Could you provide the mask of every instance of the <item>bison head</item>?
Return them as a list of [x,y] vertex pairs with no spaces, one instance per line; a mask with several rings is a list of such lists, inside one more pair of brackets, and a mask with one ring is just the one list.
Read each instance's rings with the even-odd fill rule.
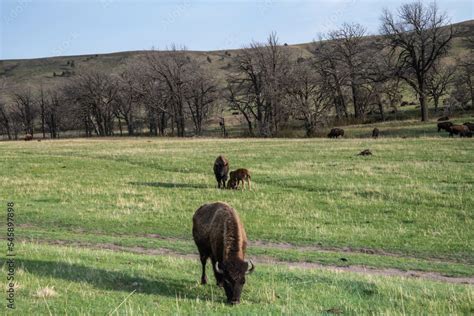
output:
[[232,261],[228,261],[224,263],[216,262],[215,266],[216,272],[222,275],[224,283],[224,288],[227,298],[228,303],[233,305],[240,303],[240,298],[243,286],[245,283],[245,275],[252,273],[254,269],[254,265],[251,261],[247,262],[247,261],[236,259],[238,260]]
[[237,181],[235,179],[231,178],[227,183],[227,188],[230,189],[237,189],[237,185],[238,185]]

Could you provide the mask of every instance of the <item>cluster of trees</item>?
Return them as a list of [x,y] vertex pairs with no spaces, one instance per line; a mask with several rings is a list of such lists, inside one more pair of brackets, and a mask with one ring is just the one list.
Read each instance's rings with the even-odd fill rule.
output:
[[217,83],[205,69],[187,55],[185,50],[174,49],[161,53],[151,53],[138,62],[128,65],[120,75],[111,74],[101,71],[80,71],[63,86],[55,89],[46,90],[42,88],[36,93],[26,90],[19,91],[11,95],[11,105],[0,104],[0,128],[9,139],[16,138],[22,132],[32,135],[38,125],[45,137],[48,132],[51,138],[58,138],[60,131],[83,130],[86,136],[110,136],[118,133],[123,134],[124,126],[128,135],[135,135],[147,128],[150,135],[163,135],[167,132],[172,135],[184,136],[188,122],[192,122],[194,133],[201,134],[204,122],[209,116],[218,96]]
[[410,88],[419,99],[421,120],[428,120],[428,101],[432,101],[437,111],[441,100],[450,94],[448,105],[455,103],[465,107],[474,105],[473,50],[474,42],[471,38],[468,43],[471,54],[455,62],[447,63],[441,59],[448,53],[455,30],[448,23],[447,15],[439,11],[435,3],[429,5],[416,2],[401,6],[396,13],[384,11],[382,15],[381,36],[376,38],[367,37],[367,30],[359,24],[344,24],[338,29],[330,32],[312,44],[310,56],[298,56],[288,45],[281,45],[273,32],[263,44],[255,42],[232,57],[227,77],[220,80],[214,77],[204,63],[200,63],[183,49],[173,47],[169,51],[148,53],[139,61],[127,65],[121,74],[115,75],[99,71],[77,71],[64,86],[51,90],[40,89],[36,94],[28,90],[18,91],[11,96],[11,105],[0,104],[0,130],[10,138],[15,138],[23,132],[31,134],[40,127],[43,137],[57,138],[61,132],[69,130],[83,130],[87,136],[108,136],[118,133],[122,134],[124,125],[129,136],[144,132],[154,135],[171,135],[184,136],[190,131],[197,135],[203,133],[203,127],[210,117],[226,108],[241,115],[250,135],[267,137],[276,135],[296,121],[301,121],[308,137],[313,135],[325,124],[350,120],[363,121],[369,113],[378,115],[380,120],[385,120],[387,108],[396,110],[402,99],[402,89]]

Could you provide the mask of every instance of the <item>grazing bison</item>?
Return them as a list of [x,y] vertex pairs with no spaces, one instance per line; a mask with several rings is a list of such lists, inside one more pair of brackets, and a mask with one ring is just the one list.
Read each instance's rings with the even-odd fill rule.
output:
[[329,138],[338,138],[340,136],[344,136],[344,130],[340,128],[333,128],[328,135]]
[[31,134],[26,134],[24,138],[25,141],[29,141],[33,140],[33,135]]
[[218,188],[225,188],[226,186],[226,182],[228,177],[229,167],[229,163],[227,159],[223,156],[221,155],[216,158],[213,168],[216,179],[218,183]]
[[444,130],[448,132],[450,132],[450,127],[454,125],[452,122],[441,122],[437,124],[438,129],[438,133],[441,131],[439,130]]
[[372,132],[372,137],[375,138],[375,139],[379,137],[380,132],[378,128],[374,128]]
[[445,116],[443,117],[441,117],[437,120],[438,122],[443,121],[448,121],[449,119],[449,117]]
[[229,179],[227,188],[232,189],[238,189],[240,183],[242,183],[242,191],[244,188],[244,181],[247,182],[248,187],[250,190],[251,186],[251,176],[249,170],[245,169],[237,169],[237,170],[230,172],[230,179]]
[[254,266],[251,261],[247,262],[245,256],[247,241],[246,233],[237,213],[232,207],[227,204],[220,202],[209,204],[205,204],[198,208],[193,217],[193,225],[192,234],[200,255],[200,259],[202,266],[201,284],[207,284],[207,279],[205,271],[205,266],[208,258],[211,258],[214,273],[218,286],[223,286],[226,294],[228,303],[232,304],[236,304],[240,302],[240,298],[246,275],[254,271]]
[[371,153],[370,149],[366,149],[362,151],[357,155],[366,156],[368,156],[372,155],[372,151]]
[[470,131],[474,131],[474,123],[466,122],[462,125],[464,125],[468,127]]
[[472,133],[467,126],[463,125],[453,125],[452,127],[451,125],[449,132],[450,132],[449,136],[452,137],[453,137],[454,134],[458,135],[461,137],[472,137]]

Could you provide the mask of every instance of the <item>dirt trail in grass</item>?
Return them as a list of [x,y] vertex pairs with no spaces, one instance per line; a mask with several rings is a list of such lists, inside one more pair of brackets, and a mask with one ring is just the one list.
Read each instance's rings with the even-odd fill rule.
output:
[[[436,272],[430,272],[409,270],[407,271],[391,268],[375,268],[355,265],[345,266],[326,265],[310,262],[293,262],[278,260],[270,257],[262,256],[253,256],[249,258],[256,263],[267,264],[274,264],[283,265],[292,268],[315,269],[344,272],[349,272],[367,275],[394,276],[409,278],[416,278],[458,284],[469,284],[474,285],[474,277],[449,277]],[[165,255],[187,259],[198,259],[197,254],[185,254],[162,248],[152,249],[141,247],[127,247],[109,243],[100,243],[96,244],[81,242],[75,242],[56,240],[34,240],[39,243],[69,246],[76,246],[84,248],[95,249],[108,250],[120,252],[128,252],[147,255]]]

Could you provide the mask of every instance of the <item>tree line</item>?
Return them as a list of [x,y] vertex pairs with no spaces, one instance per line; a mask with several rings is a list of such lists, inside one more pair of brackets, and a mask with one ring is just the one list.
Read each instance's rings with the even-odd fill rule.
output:
[[[419,2],[402,5],[396,12],[384,11],[381,17],[381,36],[369,37],[366,28],[359,24],[344,24],[338,29],[328,32],[312,43],[309,55],[298,55],[286,45],[280,45],[276,33],[271,33],[265,43],[253,42],[233,56],[225,78],[216,78],[206,65],[198,61],[183,48],[173,47],[169,51],[147,53],[140,60],[126,65],[120,74],[112,74],[97,70],[83,70],[68,78],[64,86],[32,92],[27,89],[11,93],[11,103],[0,105],[0,131],[10,139],[17,138],[23,133],[31,134],[41,132],[43,137],[56,138],[70,130],[81,130],[87,136],[135,135],[140,134],[185,136],[189,134],[201,135],[210,117],[221,116],[224,111],[238,112],[250,136],[273,137],[296,121],[301,122],[307,136],[314,136],[324,125],[352,121],[363,122],[368,114],[377,115],[379,120],[385,120],[387,109],[397,109],[405,90],[410,89],[419,101],[421,121],[428,120],[428,101],[432,101],[436,112],[441,106],[440,101],[449,95],[448,105],[455,103],[463,108],[474,105],[473,50],[474,42],[471,37],[464,43],[472,54],[448,63],[443,60],[451,46],[456,29],[448,25],[449,19],[434,3],[427,5]],[[219,124],[225,128],[223,116]]]

